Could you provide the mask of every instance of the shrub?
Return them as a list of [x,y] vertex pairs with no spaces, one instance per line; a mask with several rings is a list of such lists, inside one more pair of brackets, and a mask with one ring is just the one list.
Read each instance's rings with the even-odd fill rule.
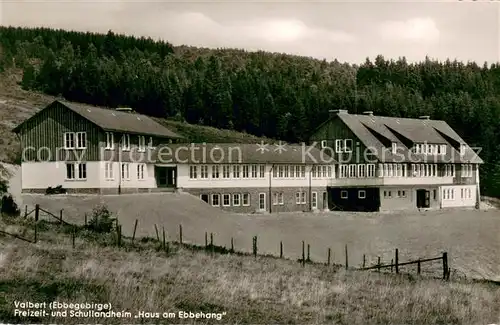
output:
[[5,195],[2,197],[1,206],[1,211],[0,211],[2,215],[13,216],[19,216],[20,214],[20,210],[11,195]]
[[113,229],[113,225],[117,218],[113,218],[111,213],[105,205],[101,205],[96,207],[93,209],[91,219],[87,227],[91,230],[101,233],[110,233]]
[[8,190],[8,186],[6,181],[2,179],[0,179],[0,194],[6,193]]

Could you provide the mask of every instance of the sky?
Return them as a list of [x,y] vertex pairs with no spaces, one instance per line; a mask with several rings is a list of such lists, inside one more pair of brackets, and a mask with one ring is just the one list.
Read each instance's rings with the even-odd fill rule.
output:
[[500,0],[480,0],[473,2],[469,0],[411,1],[404,0],[380,1],[228,1],[181,1],[109,0],[105,1],[71,0],[0,0],[0,26],[39,26],[106,33],[109,29],[115,32],[162,39],[176,45],[187,45],[214,48],[239,48],[280,52],[351,63],[361,63],[380,54],[387,58],[406,57],[408,61],[422,61],[427,56],[441,60],[475,61],[479,63],[500,61]]

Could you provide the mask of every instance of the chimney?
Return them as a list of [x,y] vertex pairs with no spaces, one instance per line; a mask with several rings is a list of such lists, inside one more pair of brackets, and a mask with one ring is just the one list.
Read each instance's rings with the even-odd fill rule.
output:
[[129,107],[119,107],[114,110],[119,111],[132,113],[133,111],[133,109]]
[[430,119],[430,116],[426,115],[422,116],[420,116],[419,119],[428,120]]
[[371,116],[373,116],[373,111],[364,111],[363,114]]
[[340,109],[338,110],[329,110],[329,113],[330,117],[334,117],[340,114],[348,114],[348,112],[349,111]]

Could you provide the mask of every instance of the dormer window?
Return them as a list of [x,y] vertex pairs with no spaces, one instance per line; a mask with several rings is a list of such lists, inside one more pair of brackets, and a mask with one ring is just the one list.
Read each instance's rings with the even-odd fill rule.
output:
[[392,153],[395,154],[397,153],[397,143],[393,142],[392,145]]
[[124,134],[122,138],[122,150],[127,151],[131,150],[130,149],[130,135],[126,134]]
[[145,150],[146,145],[145,144],[145,136],[138,136],[138,151],[140,152],[144,152]]
[[460,144],[460,154],[461,156],[465,155],[466,147],[466,145],[464,144]]

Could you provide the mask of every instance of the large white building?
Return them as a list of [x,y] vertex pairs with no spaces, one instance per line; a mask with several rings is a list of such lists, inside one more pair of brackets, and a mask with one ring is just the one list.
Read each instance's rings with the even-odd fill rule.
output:
[[[183,138],[149,117],[138,114],[60,101],[55,101],[14,129],[20,138],[23,152],[22,165],[22,188],[24,193],[45,193],[48,187],[63,186],[69,193],[112,194],[147,192],[166,192],[180,190],[194,194],[211,205],[242,212],[265,211],[304,211],[328,209],[369,211],[418,208],[473,207],[479,203],[479,165],[482,161],[445,122],[422,119],[400,119],[349,114],[343,111],[336,113],[317,129],[309,145],[251,144],[185,144]],[[372,151],[360,159],[352,154],[359,149]],[[412,155],[418,156],[420,161],[412,160]]]

